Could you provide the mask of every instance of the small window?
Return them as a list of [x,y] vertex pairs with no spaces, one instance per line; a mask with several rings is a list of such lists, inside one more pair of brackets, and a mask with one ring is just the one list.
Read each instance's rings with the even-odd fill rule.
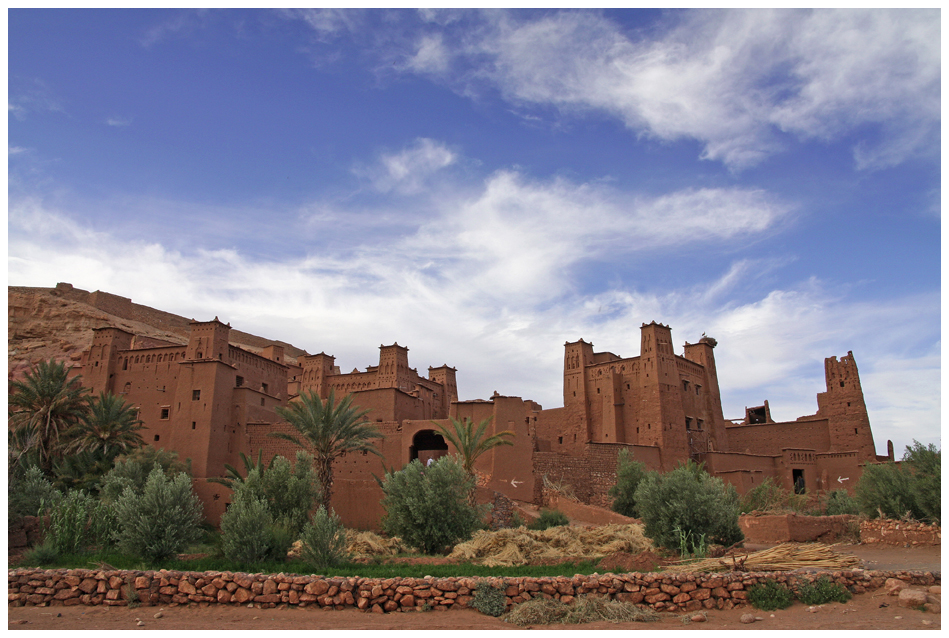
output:
[[685,418],[686,426],[687,430],[691,430],[692,423],[693,419],[691,417],[687,417]]
[[244,384],[244,378],[241,376],[237,376],[236,379],[236,387],[242,387]]
[[840,381],[840,386],[841,388],[845,387],[845,385],[844,381]]
[[263,398],[260,399],[260,404],[262,407],[265,406],[265,399]]
[[558,443],[561,444],[563,443],[563,438],[564,437],[560,436],[558,438]]
[[682,387],[683,391],[688,391],[689,387],[689,381],[687,380],[682,380]]
[[269,392],[268,391],[268,384],[264,383],[262,383],[262,391],[265,393]]
[[195,430],[196,428],[196,422],[192,422],[192,430]]
[[170,410],[169,408],[161,408],[160,415],[160,419],[162,420],[166,420],[169,418],[169,414]]
[[159,436],[157,433],[155,436],[154,434],[154,441],[157,442],[158,442],[160,437]]
[[192,400],[195,401],[200,400],[201,391],[199,390],[193,390],[192,395]]
[[597,388],[597,394],[600,394],[600,388]]
[[701,386],[699,385],[695,385],[695,394],[698,396],[700,393]]

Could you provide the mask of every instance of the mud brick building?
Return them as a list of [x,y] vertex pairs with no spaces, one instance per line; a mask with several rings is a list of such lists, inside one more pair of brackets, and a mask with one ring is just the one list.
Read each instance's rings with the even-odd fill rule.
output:
[[747,409],[744,420],[733,422],[724,419],[714,355],[715,340],[704,336],[675,354],[670,327],[654,322],[641,326],[640,356],[628,358],[594,351],[593,344],[581,340],[564,344],[563,407],[547,409],[530,400],[496,394],[488,399],[459,401],[454,366],[429,367],[426,378],[409,366],[408,348],[396,344],[380,346],[378,364],[341,374],[333,356],[323,353],[286,360],[283,345],[272,344],[255,353],[229,342],[230,326],[217,320],[191,322],[186,345],[137,336],[115,326],[95,329],[92,346],[81,356],[82,383],[95,393],[109,390],[137,407],[147,443],[190,457],[196,488],[210,521],[217,522],[230,500],[229,490],[206,479],[223,475],[225,463],[240,466],[239,453],[294,456],[295,446],[267,435],[275,431],[292,431],[276,412],[304,390],[322,395],[350,393],[384,437],[377,445],[385,457],[352,452],[335,463],[333,506],[350,527],[371,528],[379,526],[381,491],[375,480],[388,467],[400,467],[416,458],[424,461],[452,452],[436,430],[435,423],[448,424],[448,418],[492,419],[492,431],[514,430],[514,445],[497,448],[478,460],[479,484],[488,498],[498,491],[515,500],[539,502],[544,477],[570,485],[583,502],[608,506],[607,490],[615,483],[617,456],[622,447],[653,469],[667,471],[689,458],[706,463],[709,470],[744,492],[770,476],[785,486],[810,492],[853,487],[864,464],[878,461],[853,354],[825,360],[826,391],[817,395],[818,412],[784,424],[772,421],[769,404]]

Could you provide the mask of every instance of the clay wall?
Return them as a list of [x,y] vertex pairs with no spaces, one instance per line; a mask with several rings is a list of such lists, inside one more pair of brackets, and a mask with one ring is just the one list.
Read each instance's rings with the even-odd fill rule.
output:
[[849,452],[832,452],[816,454],[816,465],[820,479],[818,485],[819,489],[828,491],[844,489],[853,496],[857,483],[862,475],[863,469],[862,461],[858,452],[851,451]]
[[744,515],[739,517],[739,525],[745,537],[745,542],[756,543],[810,542],[819,540],[823,542],[832,542],[838,538],[850,536],[858,517],[846,515],[830,516],[809,516],[793,514],[784,515],[760,515],[754,516]]
[[[256,574],[222,572],[134,571],[123,570],[48,570],[24,568],[8,570],[8,606],[128,605],[131,591],[142,606],[198,603],[235,606],[253,604],[272,608],[278,605],[309,606],[336,609],[354,608],[369,612],[419,611],[425,608],[467,609],[478,587],[494,586],[505,591],[507,608],[539,595],[569,603],[579,596],[594,595],[651,607],[657,611],[676,612],[735,608],[747,605],[748,589],[770,578],[794,587],[797,583],[815,581],[822,573],[758,572],[707,574],[640,573],[577,575],[572,577],[406,578],[323,577],[314,575]],[[910,585],[932,586],[942,583],[938,572],[843,570],[823,574],[856,593],[882,588],[888,578],[896,578]]]
[[232,387],[248,387],[279,399],[286,400],[288,396],[287,366],[256,354],[244,350],[234,345],[229,345],[227,361],[234,369],[231,380]]
[[727,451],[761,455],[780,455],[783,448],[797,446],[805,443],[808,448],[820,453],[831,449],[831,441],[828,428],[828,422],[824,419],[788,422],[770,424],[740,425],[727,426]]

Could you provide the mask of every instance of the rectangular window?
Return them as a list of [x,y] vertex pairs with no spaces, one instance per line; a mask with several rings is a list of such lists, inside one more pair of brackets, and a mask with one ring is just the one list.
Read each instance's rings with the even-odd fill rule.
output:
[[686,427],[688,431],[689,429],[690,431],[692,423],[693,419],[690,417],[686,417],[685,419],[686,423]]
[[260,400],[260,404],[263,408],[265,405],[265,400],[266,399],[262,398]]
[[200,390],[193,390],[192,395],[192,400],[195,401],[200,400],[200,396],[201,392]]
[[160,438],[158,434],[154,435],[154,440],[155,442],[159,441],[159,437]]
[[195,430],[196,428],[196,422],[192,422],[192,430]]
[[689,387],[689,381],[687,380],[683,380],[682,383],[682,387],[683,391],[688,391]]
[[244,378],[241,376],[237,376],[236,379],[236,387],[242,387],[244,383]]
[[166,420],[169,418],[170,408],[164,407],[162,407],[160,413],[160,419],[162,420]]
[[268,384],[264,383],[262,383],[262,391],[265,393],[269,392],[268,391]]
[[698,396],[700,393],[701,386],[699,385],[695,385],[695,394]]

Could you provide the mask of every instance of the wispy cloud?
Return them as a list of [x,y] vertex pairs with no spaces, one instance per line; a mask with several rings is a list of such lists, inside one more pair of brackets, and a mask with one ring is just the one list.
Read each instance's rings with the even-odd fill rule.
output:
[[382,153],[375,165],[368,167],[358,166],[353,170],[357,175],[369,178],[373,184],[374,188],[382,192],[396,191],[405,194],[417,193],[425,186],[433,175],[455,163],[458,157],[456,153],[440,142],[426,138],[418,138],[414,144],[396,153]]
[[126,127],[132,125],[132,118],[120,117],[109,117],[106,121],[106,125],[114,127]]

